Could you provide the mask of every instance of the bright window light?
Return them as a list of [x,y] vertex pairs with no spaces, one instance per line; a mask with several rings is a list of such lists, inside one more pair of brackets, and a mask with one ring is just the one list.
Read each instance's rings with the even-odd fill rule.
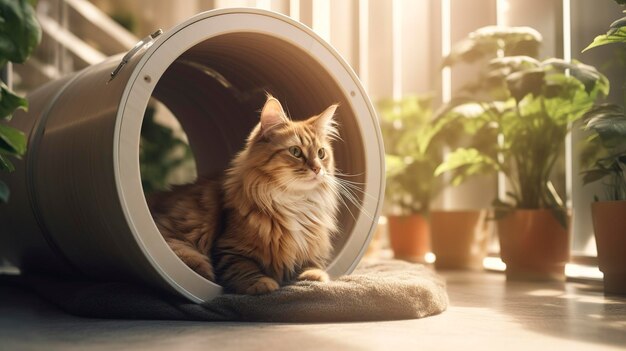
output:
[[[568,278],[591,279],[599,280],[603,279],[603,273],[597,268],[599,267],[582,265],[578,264],[568,263],[565,267],[565,274]],[[507,265],[498,257],[486,257],[483,261],[483,267],[488,270],[499,271],[505,271]]]
[[300,21],[300,0],[290,0],[289,5],[289,16],[293,19],[297,21]]
[[359,77],[364,88],[367,90],[369,85],[369,35],[369,0],[360,0],[358,5],[359,19]]
[[312,22],[313,30],[325,40],[329,43],[331,38],[330,17],[330,0],[313,0],[312,10]]
[[[441,40],[442,54],[443,57],[447,56],[451,50],[451,13],[450,0],[441,0],[441,24],[442,22],[441,30],[442,36]],[[444,104],[451,100],[452,91],[451,74],[451,67],[446,67],[441,70],[442,88],[442,100]]]
[[572,278],[599,279],[603,279],[603,274],[597,267],[574,264],[568,263],[565,267],[565,272],[566,276]]
[[[572,136],[571,132],[566,135],[565,142],[565,175],[566,197],[566,206],[570,209],[572,206],[572,198],[573,176],[574,171],[573,168],[573,161]],[[571,5],[570,0],[563,0],[563,58],[567,61],[572,61],[571,42]]]
[[496,24],[499,26],[503,26],[508,25],[507,16],[510,9],[510,5],[509,0],[497,0],[496,3]]
[[256,0],[256,7],[258,8],[267,10],[271,10],[271,0]]
[[402,96],[402,21],[402,0],[393,0],[392,5],[392,60],[393,64],[392,69],[393,82],[392,89],[392,95],[394,99],[399,100]]
[[487,257],[483,259],[483,266],[485,269],[499,271],[504,271],[506,268],[506,264],[498,257]]

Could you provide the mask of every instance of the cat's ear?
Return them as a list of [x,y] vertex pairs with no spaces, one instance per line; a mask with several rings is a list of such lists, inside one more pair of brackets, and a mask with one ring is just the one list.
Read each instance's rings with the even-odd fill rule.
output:
[[337,124],[334,118],[336,111],[338,107],[338,104],[333,104],[324,111],[319,115],[311,118],[311,122],[315,129],[322,133],[332,137],[338,137]]
[[261,114],[260,120],[261,124],[261,130],[263,134],[267,133],[271,129],[288,121],[288,119],[280,103],[277,99],[270,95],[268,95],[267,100],[262,109]]

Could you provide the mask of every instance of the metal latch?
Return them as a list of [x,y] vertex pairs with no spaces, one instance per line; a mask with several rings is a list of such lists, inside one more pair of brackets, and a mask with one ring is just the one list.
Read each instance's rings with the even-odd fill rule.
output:
[[130,49],[124,56],[114,71],[111,72],[109,81],[107,83],[113,80],[121,70],[140,49],[150,47],[153,43],[155,39],[163,33],[162,29],[158,29],[158,30],[146,37],[141,40]]

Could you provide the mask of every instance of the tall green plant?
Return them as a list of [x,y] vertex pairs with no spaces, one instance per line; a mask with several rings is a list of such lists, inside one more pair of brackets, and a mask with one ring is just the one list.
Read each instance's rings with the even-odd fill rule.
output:
[[[436,171],[436,176],[448,171],[455,171],[462,177],[480,173],[503,171],[511,186],[508,202],[495,201],[498,207],[535,209],[540,208],[560,209],[564,205],[550,181],[550,174],[562,150],[563,142],[572,122],[578,120],[590,109],[597,98],[608,93],[608,80],[593,67],[577,62],[567,62],[557,59],[541,61],[529,56],[502,56],[506,52],[512,52],[506,47],[520,47],[520,38],[524,38],[525,45],[533,55],[537,52],[536,47],[542,38],[535,32],[527,28],[509,29],[489,26],[489,31],[478,30],[484,34],[480,40],[496,43],[497,47],[487,53],[497,57],[491,59],[476,81],[469,84],[460,97],[453,101],[446,115],[474,126],[492,126],[502,138],[496,146],[496,154],[477,148],[460,148],[451,153]],[[484,50],[473,54],[485,58]]]
[[427,214],[432,199],[442,188],[441,181],[434,176],[434,170],[442,160],[442,149],[443,143],[442,134],[445,124],[443,119],[433,121],[432,96],[411,96],[398,100],[381,100],[378,105],[381,118],[381,128],[385,145],[387,169],[386,199],[388,211],[392,213],[405,215],[417,213]]
[[[0,68],[5,66],[8,62],[19,63],[24,63],[41,40],[41,30],[36,18],[33,8],[34,1],[20,0],[0,0]],[[0,82],[0,170],[12,172],[15,168],[10,158],[20,158],[26,151],[26,137],[21,131],[4,124],[11,120],[13,112],[18,109],[27,109],[28,105],[27,100],[13,92],[4,82]],[[0,202],[7,202],[10,194],[9,190],[5,183],[0,180]]]
[[[626,114],[623,106],[607,103],[596,106],[585,115],[585,129],[592,133],[581,155],[581,159],[584,169],[582,181],[586,184],[600,180],[604,180],[606,199],[610,201],[626,200]],[[582,52],[601,46],[615,43],[622,44],[626,43],[626,17],[622,17],[611,24],[607,33],[596,37]],[[626,87],[622,87],[625,105],[626,103]],[[626,1],[616,1],[623,6]]]
[[[474,78],[469,80],[456,94],[457,96],[440,111],[439,115],[447,117],[458,129],[471,138],[469,145],[457,145],[457,150],[448,157],[446,162],[435,171],[437,176],[449,171],[454,175],[450,177],[452,185],[459,185],[471,176],[492,171],[495,167],[491,160],[497,159],[499,126],[491,120],[502,114],[506,105],[513,106],[507,100],[510,96],[506,88],[506,80],[502,78],[514,70],[535,65],[542,39],[541,33],[529,27],[516,27],[486,26],[471,33],[453,47],[451,53],[443,60],[443,66],[454,66],[462,63],[469,64],[480,63],[482,68]],[[477,162],[467,162],[471,159]]]

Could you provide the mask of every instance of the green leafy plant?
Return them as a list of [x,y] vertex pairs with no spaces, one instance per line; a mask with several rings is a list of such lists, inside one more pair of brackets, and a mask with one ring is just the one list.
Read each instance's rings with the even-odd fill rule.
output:
[[[446,173],[453,173],[449,180],[453,186],[458,186],[472,176],[491,172],[495,168],[491,160],[498,158],[498,124],[491,120],[503,107],[509,96],[503,77],[508,74],[515,68],[521,68],[529,65],[527,61],[536,62],[534,58],[538,55],[542,39],[541,33],[529,27],[515,27],[487,26],[478,29],[456,44],[449,55],[444,58],[443,66],[454,66],[462,63],[469,64],[479,63],[487,68],[480,71],[476,78],[462,86],[456,97],[440,110],[438,115],[448,119],[448,123],[454,125],[450,127],[465,136],[455,136],[456,143],[450,142],[449,147],[458,149],[449,155],[444,163],[436,171],[436,177]],[[470,159],[482,162],[466,162]],[[490,64],[490,60],[501,59]]]
[[541,34],[533,28],[527,27],[517,27],[487,26],[478,29],[468,35],[468,37],[462,40],[455,45],[448,56],[443,59],[443,66],[452,66],[462,62],[469,63],[473,63],[484,59],[488,59],[496,57],[520,56],[521,55],[533,57],[537,57],[539,52],[542,40]]
[[431,200],[442,188],[441,180],[434,177],[434,171],[442,160],[442,149],[444,142],[442,135],[446,120],[441,119],[433,120],[432,96],[410,96],[399,100],[381,100],[378,105],[381,118],[381,128],[385,144],[387,172],[386,200],[389,213],[405,215],[417,213],[424,214],[428,212]]
[[[592,133],[581,155],[581,162],[585,170],[583,174],[583,182],[587,184],[600,180],[604,180],[606,200],[613,201],[626,200],[626,114],[622,105],[606,103],[594,107],[585,114],[585,129]],[[594,40],[583,52],[603,45],[617,43],[626,43],[626,17],[622,17],[611,24],[607,33],[597,36]],[[624,102],[626,105],[626,88],[623,87]],[[623,5],[626,1],[616,1]]]
[[[453,52],[458,57],[488,58],[492,57],[476,81],[469,84],[463,90],[460,97],[452,101],[445,115],[474,129],[489,126],[495,129],[501,138],[495,146],[495,151],[482,148],[460,148],[452,152],[436,170],[435,175],[454,170],[462,178],[479,173],[502,172],[507,177],[510,187],[508,202],[497,200],[493,203],[497,209],[505,210],[515,208],[533,209],[544,208],[555,209],[559,219],[564,223],[563,203],[550,180],[550,175],[562,149],[564,139],[574,121],[579,120],[593,105],[597,98],[608,93],[608,80],[593,67],[577,62],[567,62],[557,59],[541,61],[527,55],[516,55],[524,51],[508,49],[522,47],[534,56],[541,38],[536,31],[526,28],[509,29],[489,26],[488,30],[479,30],[483,35],[471,34],[468,40],[479,37],[482,42],[496,43],[487,50],[483,50],[484,45],[464,45],[460,50],[473,51],[475,47],[482,48],[477,52],[460,54]],[[514,52],[516,56],[503,56],[507,52]],[[448,59],[448,63],[454,63],[460,60]]]
[[[41,30],[32,7],[34,2],[25,0],[0,0],[0,67],[4,67],[9,62],[24,63],[41,40]],[[22,132],[5,124],[10,121],[15,110],[20,109],[27,109],[28,105],[27,100],[13,92],[4,82],[0,82],[0,170],[12,172],[15,168],[9,157],[20,158],[26,151],[26,138]],[[0,202],[7,202],[10,194],[9,190],[5,183],[0,180]]]
[[172,182],[172,175],[188,163],[193,163],[193,154],[188,144],[183,140],[177,136],[171,128],[155,121],[155,107],[149,105],[144,115],[141,131],[140,144],[140,166],[142,185],[145,194],[147,195],[155,192],[167,190]]
[[583,173],[583,183],[587,184],[600,180],[604,180],[606,200],[613,201],[626,200],[626,117],[623,107],[613,104],[602,104],[595,107],[585,115],[586,122],[585,129],[592,132],[585,150],[581,155],[582,164],[585,169]]

